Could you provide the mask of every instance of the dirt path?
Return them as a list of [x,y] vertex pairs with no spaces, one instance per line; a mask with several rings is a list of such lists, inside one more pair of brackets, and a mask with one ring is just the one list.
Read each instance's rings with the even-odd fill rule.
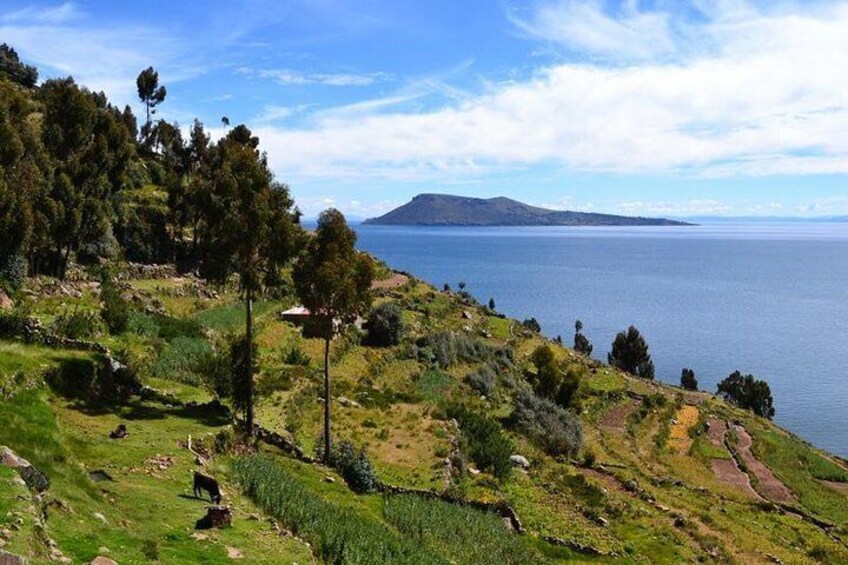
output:
[[848,494],[848,483],[833,481],[824,480],[820,480],[821,483],[839,492],[844,494]]
[[689,431],[693,426],[697,424],[699,416],[699,409],[695,406],[687,404],[681,407],[677,412],[675,416],[675,421],[670,430],[668,441],[668,446],[677,453],[684,454],[688,453],[692,443],[692,439],[689,435]]
[[756,458],[752,451],[752,439],[745,428],[741,426],[733,426],[738,438],[737,451],[749,472],[756,477],[758,485],[758,491],[766,498],[772,501],[784,503],[792,503],[796,501],[796,497],[772,472],[767,466]]
[[638,403],[635,399],[630,399],[626,402],[617,404],[607,411],[601,418],[599,423],[601,428],[609,431],[613,431],[621,433],[625,433],[627,426],[627,420],[630,414],[635,410]]
[[726,421],[721,419],[713,418],[708,419],[709,428],[707,434],[707,436],[711,444],[715,447],[723,448],[724,437],[728,429]]
[[388,290],[397,288],[402,286],[409,281],[409,277],[400,273],[393,272],[389,278],[375,281],[373,281],[371,288],[373,290]]

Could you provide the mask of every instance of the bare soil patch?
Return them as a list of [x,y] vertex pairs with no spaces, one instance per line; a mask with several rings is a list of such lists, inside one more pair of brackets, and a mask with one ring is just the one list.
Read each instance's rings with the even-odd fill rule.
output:
[[372,290],[388,290],[401,287],[409,281],[409,277],[400,273],[393,273],[389,278],[375,281],[371,285]]
[[707,436],[711,444],[716,447],[723,447],[723,443],[725,435],[728,429],[726,421],[721,419],[713,418],[708,419],[709,428],[707,434]]
[[793,494],[772,472],[767,466],[756,458],[752,451],[752,439],[745,428],[740,426],[734,426],[738,439],[737,450],[749,472],[756,477],[760,493],[768,499],[777,502],[788,503],[795,502],[796,498]]
[[606,430],[622,433],[626,431],[628,417],[633,413],[639,403],[634,399],[628,399],[626,402],[620,403],[614,406],[603,415],[600,420],[600,427]]
[[753,498],[761,498],[754,490],[751,485],[748,476],[740,470],[733,459],[710,459],[711,467],[716,477],[722,482],[729,485],[737,487]]

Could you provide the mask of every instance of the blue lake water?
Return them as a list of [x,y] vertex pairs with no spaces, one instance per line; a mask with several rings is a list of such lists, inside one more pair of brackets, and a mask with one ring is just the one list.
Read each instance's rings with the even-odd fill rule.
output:
[[519,319],[535,316],[548,336],[562,335],[566,343],[572,341],[574,321],[579,318],[598,358],[605,359],[615,333],[634,323],[649,342],[658,380],[678,383],[682,367],[693,368],[702,389],[714,391],[717,382],[736,369],[768,380],[775,398],[776,421],[815,444],[848,457],[848,223],[788,223],[754,222],[745,224],[717,224],[687,227],[615,227],[449,228],[357,226],[360,247],[376,255],[396,269],[406,270],[437,286],[465,281],[468,290],[482,302],[494,297],[498,311]]

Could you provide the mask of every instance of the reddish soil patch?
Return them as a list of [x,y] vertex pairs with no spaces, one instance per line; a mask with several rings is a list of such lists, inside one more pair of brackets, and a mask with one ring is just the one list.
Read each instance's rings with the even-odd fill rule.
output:
[[752,451],[752,439],[744,427],[734,426],[738,439],[737,450],[749,472],[756,477],[760,493],[768,499],[776,502],[789,503],[795,501],[795,497],[792,493],[772,472],[767,466],[756,458]]
[[627,420],[630,414],[633,413],[638,403],[635,399],[629,399],[627,402],[621,403],[614,406],[601,417],[600,423],[600,427],[607,430],[614,431],[622,433],[626,431],[627,424]]
[[723,447],[723,441],[728,428],[725,420],[712,418],[708,420],[709,426],[707,436],[711,444],[716,447]]
[[371,286],[372,290],[388,290],[397,288],[402,286],[409,281],[409,277],[400,273],[393,273],[390,277],[386,279],[374,281]]
[[760,498],[751,485],[748,476],[738,468],[734,460],[730,459],[710,459],[712,469],[717,478],[721,481],[732,486],[739,488],[744,491],[753,498]]

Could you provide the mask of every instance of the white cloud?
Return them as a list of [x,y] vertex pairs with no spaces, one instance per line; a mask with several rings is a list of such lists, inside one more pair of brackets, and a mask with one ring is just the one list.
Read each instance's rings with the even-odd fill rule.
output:
[[646,61],[613,67],[592,63],[557,64],[541,70],[531,80],[491,86],[485,93],[424,112],[401,111],[325,113],[299,129],[258,128],[257,132],[275,167],[290,177],[376,177],[398,180],[465,176],[542,163],[555,163],[576,171],[622,173],[673,173],[698,176],[839,173],[848,172],[848,33],[848,6],[844,2],[807,11],[756,12],[746,4],[702,24],[693,34],[712,47],[705,53],[688,54],[675,62]]
[[385,81],[389,79],[389,75],[382,73],[369,73],[365,74],[347,73],[328,73],[306,72],[289,69],[266,69],[256,70],[245,67],[239,67],[236,72],[245,76],[272,80],[283,86],[297,86],[318,85],[344,87],[353,86],[366,86]]
[[256,123],[263,124],[271,122],[275,122],[284,120],[304,111],[307,107],[302,105],[293,107],[287,106],[275,105],[271,104],[265,106],[260,114],[251,120]]
[[513,13],[509,17],[519,29],[531,37],[563,46],[575,51],[629,59],[644,59],[674,53],[678,47],[674,39],[669,17],[666,13],[640,10],[636,1],[625,2],[616,13],[608,13],[600,1],[565,0],[540,2],[527,18]]
[[648,216],[660,216],[664,215],[673,216],[708,215],[716,214],[723,215],[735,211],[732,205],[713,199],[691,199],[687,201],[644,201],[640,200],[620,202],[613,205],[613,210],[618,213],[627,215]]

